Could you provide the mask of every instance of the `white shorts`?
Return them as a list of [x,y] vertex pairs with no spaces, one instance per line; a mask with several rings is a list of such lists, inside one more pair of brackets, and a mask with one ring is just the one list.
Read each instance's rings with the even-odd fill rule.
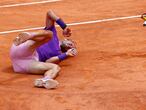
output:
[[14,71],[17,72],[25,73],[28,72],[28,69],[30,65],[33,61],[39,61],[39,59],[37,51],[31,52],[30,53],[29,48],[33,43],[34,45],[34,41],[30,40],[27,41],[17,46],[14,44],[12,46],[10,50],[10,56],[12,63]]

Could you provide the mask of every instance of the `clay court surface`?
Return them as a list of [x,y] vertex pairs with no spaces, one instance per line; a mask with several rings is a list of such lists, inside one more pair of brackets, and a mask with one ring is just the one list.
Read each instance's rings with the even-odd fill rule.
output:
[[[43,0],[1,0],[0,3],[0,110],[146,110],[146,28],[142,26],[143,20],[138,17],[142,13],[146,11],[146,0],[65,0],[47,3],[41,3]],[[13,72],[9,56],[9,50],[11,46],[13,38],[19,33],[18,30],[22,31],[26,29],[39,27],[43,27],[45,23],[45,17],[46,13],[49,9],[53,9],[60,16],[69,24],[80,23],[83,24],[70,25],[73,34],[71,38],[77,42],[78,54],[76,57],[64,61],[59,64],[62,68],[60,75],[56,78],[60,83],[59,88],[52,90],[48,90],[41,88],[34,88],[33,83],[34,79],[42,77],[41,75],[21,74]],[[41,2],[37,4],[18,6],[10,6],[16,4],[35,2]],[[112,18],[130,17],[131,16],[138,16],[127,19],[108,20]],[[104,20],[102,19],[109,19],[106,21],[85,24],[89,21]],[[61,29],[57,28],[61,40],[62,38]],[[3,6],[9,5],[9,7],[5,7]]]

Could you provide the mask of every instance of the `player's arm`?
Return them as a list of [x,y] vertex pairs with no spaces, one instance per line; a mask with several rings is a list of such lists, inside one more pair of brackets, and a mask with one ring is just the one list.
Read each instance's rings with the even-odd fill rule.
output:
[[55,63],[56,64],[66,59],[68,56],[66,53],[63,53],[57,56],[52,57],[47,60],[46,61],[46,62],[51,63]]
[[49,27],[55,24],[53,23],[55,22],[61,27],[63,31],[63,35],[66,37],[72,36],[71,35],[71,30],[63,20],[64,19],[62,19],[55,14],[52,10],[49,10],[47,14],[46,26]]
[[52,57],[46,60],[46,62],[51,63],[53,63],[58,64],[60,61],[58,57],[59,56],[56,56]]
[[51,57],[50,59],[46,60],[46,62],[51,63],[58,63],[70,57],[72,57],[76,56],[77,52],[75,49],[69,49],[68,51],[57,56]]
[[71,35],[71,30],[64,21],[60,18],[56,20],[56,23],[62,28],[64,37],[70,37]]

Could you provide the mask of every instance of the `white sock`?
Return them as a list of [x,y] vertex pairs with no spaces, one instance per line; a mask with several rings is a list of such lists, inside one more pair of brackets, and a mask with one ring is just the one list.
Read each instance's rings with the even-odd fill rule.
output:
[[49,76],[45,76],[41,79],[46,80],[51,79]]

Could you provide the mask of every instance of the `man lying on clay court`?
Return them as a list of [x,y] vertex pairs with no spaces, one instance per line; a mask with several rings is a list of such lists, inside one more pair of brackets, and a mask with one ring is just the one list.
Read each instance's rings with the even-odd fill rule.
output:
[[13,68],[15,72],[25,73],[40,74],[44,74],[44,78],[36,79],[33,84],[37,87],[44,87],[48,89],[56,88],[59,84],[58,81],[54,80],[60,70],[60,67],[56,64],[59,62],[67,58],[75,56],[77,53],[75,45],[75,43],[71,40],[66,39],[62,41],[59,41],[56,30],[55,26],[55,22],[62,28],[64,37],[68,37],[71,36],[71,31],[61,18],[58,17],[53,11],[49,10],[47,13],[46,20],[46,26],[43,30],[39,30],[34,32],[25,32],[21,33],[14,39],[10,52],[10,57],[12,62]]

